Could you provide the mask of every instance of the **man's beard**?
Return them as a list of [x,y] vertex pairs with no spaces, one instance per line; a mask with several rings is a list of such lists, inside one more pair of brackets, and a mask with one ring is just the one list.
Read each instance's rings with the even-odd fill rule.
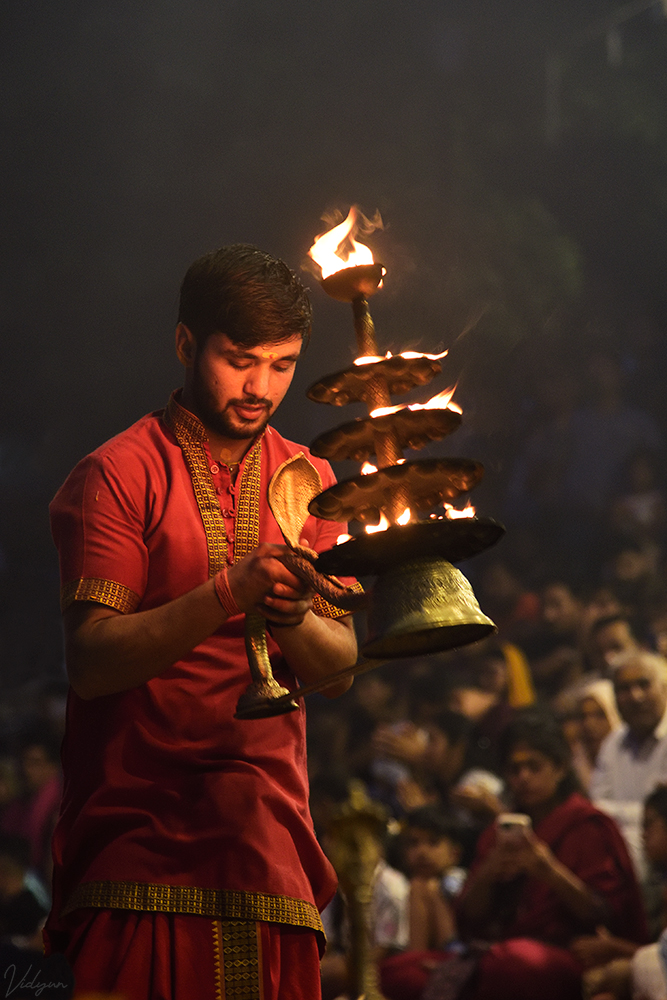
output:
[[[269,420],[272,405],[269,400],[252,397],[230,400],[222,411],[216,410],[212,397],[195,382],[192,387],[192,393],[198,415],[204,425],[220,437],[235,440],[248,440],[257,436],[263,432]],[[233,416],[230,408],[234,406],[253,406],[264,405],[266,413],[255,420],[245,421],[238,417]]]

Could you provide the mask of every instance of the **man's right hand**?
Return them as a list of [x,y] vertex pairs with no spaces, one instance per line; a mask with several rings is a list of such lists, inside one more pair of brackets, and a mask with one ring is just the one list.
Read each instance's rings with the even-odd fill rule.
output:
[[288,550],[286,546],[263,543],[238,562],[228,568],[227,579],[230,590],[240,610],[246,613],[255,611],[274,624],[292,626],[299,625],[312,606],[313,590],[285,566],[280,557]]

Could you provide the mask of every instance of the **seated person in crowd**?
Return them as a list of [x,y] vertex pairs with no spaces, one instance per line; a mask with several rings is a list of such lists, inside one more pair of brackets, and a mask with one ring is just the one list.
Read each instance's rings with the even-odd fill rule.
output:
[[639,651],[643,648],[637,636],[633,622],[626,616],[622,614],[614,614],[600,619],[591,626],[589,641],[589,655],[600,676],[609,676],[611,665],[620,654]]
[[582,749],[575,763],[577,774],[585,791],[589,791],[592,774],[602,743],[610,733],[619,729],[622,723],[616,705],[613,686],[609,680],[603,678],[587,682],[579,691],[576,706],[578,725],[578,745]]
[[423,805],[432,804],[448,796],[449,790],[463,772],[470,745],[471,723],[459,713],[445,710],[431,720],[418,725],[408,719],[389,725],[379,725],[373,733],[372,744],[376,757],[369,788],[372,797],[378,797],[378,780],[383,768],[385,791],[382,801],[388,805],[386,788],[393,777],[393,784],[390,797],[394,799],[394,815],[401,816]]
[[452,900],[462,889],[467,873],[459,866],[463,851],[463,834],[456,821],[438,806],[426,806],[407,814],[402,837],[404,866],[410,879],[410,949],[423,951],[443,947],[456,938],[456,924]]
[[642,804],[646,796],[659,784],[667,781],[667,660],[660,656],[643,651],[621,654],[613,663],[613,681],[617,708],[625,726],[609,734],[601,746],[591,781],[591,797],[599,807],[616,819],[625,837],[641,877],[645,871],[641,846],[641,824]]
[[551,702],[566,687],[578,681],[585,669],[584,655],[585,637],[588,624],[586,619],[583,592],[573,584],[562,579],[553,578],[544,585],[541,592],[542,604],[542,620],[534,634],[525,638],[523,648],[529,660],[534,684],[539,698]]
[[[470,978],[460,991],[449,995],[476,1000],[580,1000],[582,967],[567,949],[572,940],[604,923],[618,936],[645,941],[644,919],[638,887],[625,845],[615,824],[580,795],[570,763],[569,748],[555,719],[529,708],[510,724],[503,737],[501,749],[507,785],[515,807],[526,817],[515,829],[502,833],[497,821],[481,836],[471,873],[458,906],[460,934],[470,939],[483,939],[492,943],[476,962]],[[407,993],[403,982],[399,992],[390,993],[383,978],[384,993],[393,1000],[420,996],[430,978],[425,969],[420,983],[414,980],[415,992]],[[434,980],[448,974],[446,961],[432,975]],[[429,997],[437,996],[430,982]],[[452,963],[460,960],[443,955]]]

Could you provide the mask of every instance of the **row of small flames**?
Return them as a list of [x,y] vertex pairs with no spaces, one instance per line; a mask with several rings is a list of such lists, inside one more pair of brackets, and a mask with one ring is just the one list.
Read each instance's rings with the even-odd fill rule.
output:
[[[345,220],[339,225],[317,237],[309,252],[310,257],[320,266],[322,280],[344,268],[374,264],[373,254],[370,248],[354,239],[359,216],[354,205]],[[413,411],[427,409],[449,409],[460,414],[462,410],[452,399],[456,384],[437,394],[423,404],[416,403],[377,408],[369,413],[372,418],[408,409]],[[475,509],[469,502],[464,509],[458,509],[449,504],[444,504],[445,515],[430,514],[431,519],[475,517]],[[446,350],[439,354],[426,354],[408,351],[402,352],[399,356],[406,359],[426,358],[430,360],[439,360],[448,354]],[[361,366],[392,358],[392,353],[388,352],[383,356],[362,356],[353,361],[355,365]],[[365,526],[366,533],[371,534],[386,530],[391,524],[383,513],[377,525]],[[411,508],[407,507],[397,519],[399,525],[408,524],[412,518]],[[361,474],[371,474],[379,470],[367,461],[361,468]],[[352,539],[351,535],[345,533],[338,536],[337,545]],[[345,246],[345,257],[341,252]],[[402,464],[406,460],[402,459],[398,464]]]

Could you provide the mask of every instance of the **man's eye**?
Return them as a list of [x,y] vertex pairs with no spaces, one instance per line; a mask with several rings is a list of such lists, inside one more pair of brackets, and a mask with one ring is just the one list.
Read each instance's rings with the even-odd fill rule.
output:
[[274,368],[275,371],[282,374],[287,373],[293,368],[293,363],[289,363],[284,365],[275,365]]
[[247,370],[252,366],[246,362],[234,361],[230,361],[229,363],[231,367],[237,370]]

